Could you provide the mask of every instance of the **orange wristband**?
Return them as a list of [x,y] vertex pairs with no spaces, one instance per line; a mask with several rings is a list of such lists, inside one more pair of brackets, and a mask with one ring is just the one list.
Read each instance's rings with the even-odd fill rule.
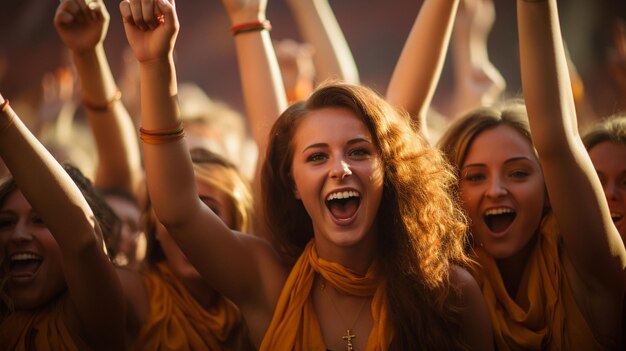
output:
[[267,20],[239,24],[231,27],[231,30],[234,36],[242,33],[255,31],[259,31],[266,30],[271,31],[272,27],[270,21],[266,19]]

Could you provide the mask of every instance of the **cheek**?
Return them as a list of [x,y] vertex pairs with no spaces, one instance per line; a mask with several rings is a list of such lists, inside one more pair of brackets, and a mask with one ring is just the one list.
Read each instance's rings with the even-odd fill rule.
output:
[[459,198],[461,205],[465,211],[471,214],[473,210],[474,206],[473,206],[475,202],[474,199],[477,198],[478,189],[474,187],[464,186],[462,183],[459,187]]

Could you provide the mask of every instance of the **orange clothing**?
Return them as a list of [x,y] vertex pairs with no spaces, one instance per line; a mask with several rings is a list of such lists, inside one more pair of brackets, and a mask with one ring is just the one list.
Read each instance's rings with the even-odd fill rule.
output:
[[0,350],[14,350],[18,351],[35,350],[48,350],[75,351],[79,349],[78,345],[84,345],[84,341],[74,340],[66,325],[64,307],[66,301],[66,297],[64,296],[54,302],[46,305],[33,311],[21,311],[13,313],[0,322]]
[[251,347],[239,310],[233,303],[220,295],[217,302],[208,309],[203,308],[189,293],[183,285],[171,272],[166,264],[157,264],[155,269],[144,274],[144,281],[150,296],[150,310],[149,315],[141,330],[134,349],[143,351],[154,350],[243,350]]
[[367,342],[366,351],[387,350],[391,342],[393,335],[388,318],[386,294],[383,283],[378,280],[371,268],[365,276],[361,276],[339,264],[326,261],[318,257],[312,240],[306,247],[292,270],[282,291],[270,325],[260,347],[260,351],[281,350],[326,350],[319,324],[310,296],[316,272],[335,288],[345,293],[364,297],[373,295],[371,309],[374,323]]
[[[473,273],[480,286],[488,307],[494,330],[496,345],[499,350],[603,350],[582,314],[576,302],[567,277],[562,268],[556,236],[557,228],[553,216],[549,215],[542,223],[540,233],[527,265],[524,278],[521,282],[515,299],[510,297],[505,287],[496,262],[492,257],[479,247],[476,247],[477,261],[480,265]],[[520,302],[526,302],[527,307],[520,306]]]

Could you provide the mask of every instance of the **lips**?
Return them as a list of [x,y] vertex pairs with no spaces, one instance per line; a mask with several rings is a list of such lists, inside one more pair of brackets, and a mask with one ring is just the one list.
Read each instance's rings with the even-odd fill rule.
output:
[[351,190],[342,190],[331,192],[326,198],[325,203],[336,223],[342,225],[350,224],[355,217],[360,205],[360,195],[357,191],[349,189]]
[[21,252],[17,253],[14,253],[9,256],[9,273],[10,277],[14,280],[28,280],[34,276],[37,272],[43,260],[42,256],[29,252]]
[[616,212],[611,211],[611,217],[614,223],[616,224],[623,219],[624,215]]
[[512,224],[516,217],[516,213],[513,209],[506,207],[499,207],[497,208],[488,209],[483,215],[483,219],[489,230],[496,234],[501,234],[505,232]]

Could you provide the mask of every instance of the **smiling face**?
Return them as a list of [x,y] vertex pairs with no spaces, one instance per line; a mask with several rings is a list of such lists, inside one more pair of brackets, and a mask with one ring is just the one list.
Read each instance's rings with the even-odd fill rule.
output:
[[18,310],[32,309],[48,302],[65,290],[66,285],[62,267],[62,258],[60,249],[56,241],[40,217],[32,208],[18,189],[8,195],[0,211],[0,249],[4,257],[2,263],[2,274],[8,277],[6,291]]
[[294,195],[301,200],[312,221],[317,248],[320,255],[326,250],[330,251],[337,247],[349,247],[360,244],[365,240],[372,244],[375,240],[373,229],[383,191],[383,167],[370,133],[361,119],[349,110],[340,108],[323,108],[311,112],[300,121],[293,139],[293,149],[294,153],[291,171],[294,184]]
[[622,143],[605,141],[595,145],[589,151],[590,157],[601,181],[609,206],[613,220],[623,240],[626,238],[626,223],[624,216],[626,209],[626,144]]
[[543,175],[539,164],[528,140],[510,126],[502,125],[481,132],[475,138],[461,167],[460,182],[461,199],[471,221],[471,229],[475,245],[482,245],[486,251],[497,259],[509,258],[521,251],[537,231],[541,221],[546,200]]

